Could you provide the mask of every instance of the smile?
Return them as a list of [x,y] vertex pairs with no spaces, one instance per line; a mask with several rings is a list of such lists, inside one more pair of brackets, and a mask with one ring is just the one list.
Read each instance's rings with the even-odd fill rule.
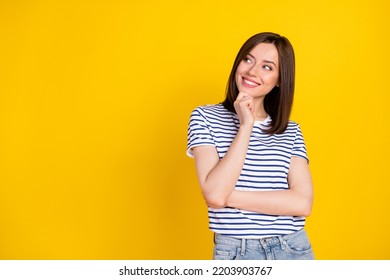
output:
[[242,82],[244,86],[252,88],[255,87],[259,86],[260,84],[248,79],[243,77],[242,80]]

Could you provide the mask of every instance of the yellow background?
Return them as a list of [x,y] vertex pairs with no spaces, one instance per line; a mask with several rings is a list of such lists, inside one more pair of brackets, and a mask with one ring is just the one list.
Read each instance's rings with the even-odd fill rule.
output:
[[300,123],[305,136],[315,187],[315,202],[313,212],[306,224],[317,259],[390,259],[388,239],[390,235],[388,170],[390,153],[388,144],[389,116],[389,4],[385,1],[339,1],[221,1],[47,1],[0,0],[0,259],[211,259],[212,235],[208,229],[207,211],[198,186],[193,161],[185,155],[187,126],[190,113],[197,105],[222,102],[227,79],[235,56],[243,42],[253,34],[264,31],[277,32],[289,38],[296,50],[297,68],[296,96],[292,119]]

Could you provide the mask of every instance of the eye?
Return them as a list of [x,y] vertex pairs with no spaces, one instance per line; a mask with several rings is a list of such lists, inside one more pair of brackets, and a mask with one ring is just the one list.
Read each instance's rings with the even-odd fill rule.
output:
[[268,65],[264,65],[263,68],[269,71],[273,70],[272,69],[272,67]]
[[243,61],[247,62],[248,63],[252,63],[252,61],[249,57],[245,57]]

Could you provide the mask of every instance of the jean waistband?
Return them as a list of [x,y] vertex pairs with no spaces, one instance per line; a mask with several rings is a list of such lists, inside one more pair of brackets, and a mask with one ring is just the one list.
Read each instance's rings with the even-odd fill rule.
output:
[[237,245],[245,243],[246,246],[262,244],[266,244],[270,245],[279,244],[283,243],[283,241],[287,241],[292,238],[300,234],[305,234],[305,229],[303,228],[299,230],[290,234],[277,236],[260,238],[252,239],[238,238],[216,233],[214,235],[214,242],[216,239],[223,240],[225,244],[226,243],[231,244],[237,244]]

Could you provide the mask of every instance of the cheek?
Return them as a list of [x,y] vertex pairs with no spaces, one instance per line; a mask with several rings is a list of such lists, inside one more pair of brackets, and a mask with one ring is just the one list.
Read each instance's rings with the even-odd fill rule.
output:
[[239,69],[238,67],[235,73],[235,77],[234,75],[236,83],[238,83],[238,82],[240,78],[240,73],[241,73]]
[[239,74],[246,72],[248,67],[248,66],[244,64],[246,63],[241,62],[237,67],[236,71],[236,75]]
[[274,75],[276,74],[272,74],[268,76],[267,77],[267,81],[271,84],[277,84],[279,81],[279,76],[278,74]]

